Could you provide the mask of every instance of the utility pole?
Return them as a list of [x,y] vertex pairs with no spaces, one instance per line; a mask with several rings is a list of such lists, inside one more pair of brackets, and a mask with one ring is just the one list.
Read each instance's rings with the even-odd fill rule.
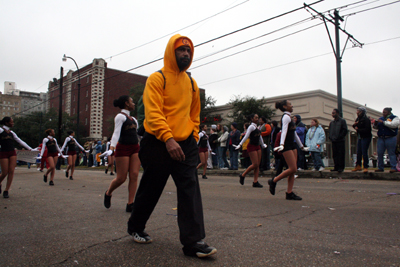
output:
[[339,13],[336,9],[334,12],[335,18],[334,16],[335,24],[335,30],[336,50],[335,56],[336,58],[336,62],[337,82],[337,101],[340,117],[343,117],[342,100],[342,83],[341,70],[341,66],[342,58],[340,54],[341,48],[340,50],[339,29],[340,24],[339,20],[342,21],[344,20],[339,15]]
[[60,76],[59,93],[59,111],[58,128],[58,142],[61,142],[62,134],[62,102],[63,84],[63,67],[61,67],[60,70]]
[[[340,28],[340,21],[344,21],[342,17],[340,17],[338,10],[334,10],[334,17],[331,15],[329,15],[332,19],[327,18],[325,15],[317,11],[308,5],[304,3],[304,6],[307,11],[311,13],[308,9],[310,9],[316,13],[323,21],[325,25],[336,60],[337,92],[337,103],[340,117],[343,117],[342,98],[342,86],[341,65],[342,59],[347,43],[349,40],[353,43],[353,47],[358,47],[362,48],[363,44],[357,40],[351,35],[344,30]],[[335,42],[336,50],[333,44],[331,36],[329,30],[327,26],[327,21],[335,25]],[[339,32],[341,31],[347,35],[347,39],[343,50],[341,54]],[[311,14],[315,17],[317,15]]]

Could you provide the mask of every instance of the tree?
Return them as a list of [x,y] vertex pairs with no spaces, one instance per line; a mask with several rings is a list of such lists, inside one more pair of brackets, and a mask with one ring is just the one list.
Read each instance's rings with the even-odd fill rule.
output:
[[232,114],[228,115],[232,120],[238,124],[239,130],[243,131],[243,124],[247,121],[246,116],[253,114],[258,114],[259,117],[264,117],[270,119],[274,115],[274,111],[268,106],[264,106],[265,98],[257,99],[254,97],[246,96],[242,98],[241,96],[234,96],[234,99],[231,99],[229,103],[232,107]]
[[[54,109],[50,109],[47,113],[39,112],[33,112],[33,113],[14,118],[14,126],[12,130],[25,142],[33,148],[38,146],[46,136],[45,131],[47,129],[54,129],[57,137],[59,129],[58,128],[58,112]],[[77,125],[75,116],[70,116],[66,113],[63,113],[62,125],[61,126],[62,136],[62,140],[57,140],[60,146],[64,140],[67,136],[67,131],[70,130],[76,131]],[[83,125],[80,125],[80,136],[85,136],[85,131]],[[21,145],[16,144],[18,148]]]
[[[133,103],[137,104],[140,98],[142,97],[145,86],[145,85],[141,83],[138,83],[134,85],[129,91],[130,96],[132,97]],[[135,108],[131,115],[135,117],[137,117],[137,109]]]
[[220,120],[222,120],[221,116],[217,114],[213,114],[216,101],[212,96],[210,96],[206,97],[205,93],[201,92],[200,93],[201,108],[200,117],[200,123],[203,124],[216,123],[215,118],[217,118]]

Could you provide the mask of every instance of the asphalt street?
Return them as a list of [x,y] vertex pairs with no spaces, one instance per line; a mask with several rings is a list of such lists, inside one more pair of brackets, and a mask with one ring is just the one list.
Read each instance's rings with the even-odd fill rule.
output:
[[55,187],[43,182],[43,174],[36,170],[17,167],[9,199],[0,198],[0,266],[400,266],[400,181],[309,178],[299,177],[295,182],[295,192],[302,197],[302,201],[285,201],[286,180],[279,182],[275,196],[270,195],[267,185],[267,177],[261,177],[259,181],[265,188],[251,188],[252,177],[248,175],[243,186],[239,184],[237,176],[226,176],[208,175],[209,179],[200,179],[207,237],[204,241],[218,249],[218,253],[210,258],[201,259],[184,256],[181,247],[176,219],[176,188],[170,178],[157,206],[148,222],[146,230],[153,239],[153,243],[144,245],[135,243],[126,230],[129,214],[125,212],[127,197],[127,182],[113,193],[112,208],[106,209],[103,205],[104,193],[113,177],[97,170],[77,170],[72,181],[66,178],[63,170],[56,172]]

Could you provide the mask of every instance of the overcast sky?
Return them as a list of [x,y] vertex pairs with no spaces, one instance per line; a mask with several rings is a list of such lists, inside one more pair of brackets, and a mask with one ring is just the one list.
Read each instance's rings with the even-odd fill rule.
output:
[[[3,87],[5,81],[16,82],[18,89],[39,92],[47,91],[48,81],[59,77],[60,66],[66,71],[76,68],[72,61],[62,62],[63,53],[73,57],[81,67],[91,63],[94,58],[104,58],[108,63],[108,67],[125,71],[162,57],[169,37],[176,33],[190,37],[195,45],[276,16],[303,6],[304,0],[212,0],[194,1],[172,0],[133,0],[121,1],[75,0],[65,1],[43,0],[38,1],[26,0],[0,0],[0,81]],[[194,61],[190,70],[201,88],[206,89],[206,94],[217,100],[217,105],[225,104],[236,95],[258,97],[268,97],[320,89],[336,95],[336,66],[333,52],[325,26],[320,19],[306,20],[312,17],[306,9],[294,12],[195,48]],[[346,19],[340,25],[357,40],[365,44],[363,48],[353,48],[350,41],[343,55],[342,70],[343,98],[359,103],[380,111],[390,105],[396,115],[400,115],[400,82],[400,2],[378,8],[372,8],[391,3],[396,0],[326,0],[311,6],[319,12],[340,8],[339,13]],[[146,76],[162,67],[163,62],[159,62],[131,71]],[[340,33],[341,49],[345,44],[347,35]],[[328,26],[334,42],[334,27],[328,22]],[[266,35],[243,45],[236,45],[262,35]],[[236,46],[221,53],[215,53],[232,46]],[[237,53],[255,46],[259,47],[241,53]],[[305,21],[293,27],[288,26],[301,21]]]

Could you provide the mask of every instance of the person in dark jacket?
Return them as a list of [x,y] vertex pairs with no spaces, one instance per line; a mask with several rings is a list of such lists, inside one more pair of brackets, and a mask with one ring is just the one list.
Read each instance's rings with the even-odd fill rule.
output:
[[231,165],[229,169],[232,170],[238,170],[238,152],[233,145],[237,146],[240,142],[240,132],[237,128],[237,123],[235,122],[234,121],[231,125],[231,130],[232,130],[229,135],[227,141],[227,145],[229,149],[230,165]]
[[[305,144],[305,138],[307,131],[305,124],[301,121],[301,116],[299,115],[294,115],[293,120],[296,125],[296,132],[300,139],[303,145]],[[296,145],[298,159],[297,157],[297,166],[299,171],[304,170],[305,168],[305,155],[304,150],[303,152],[297,144]]]
[[333,109],[332,116],[334,120],[330,122],[329,129],[329,138],[332,142],[332,148],[334,164],[334,169],[330,170],[332,171],[344,172],[345,164],[345,139],[348,130],[346,121],[339,116],[339,109]]
[[378,169],[374,172],[383,172],[384,170],[383,155],[386,149],[388,151],[391,168],[390,173],[397,172],[396,165],[396,156],[395,152],[396,148],[396,137],[398,133],[398,128],[400,123],[399,118],[392,113],[392,108],[386,107],[383,111],[382,116],[378,120],[374,121],[374,129],[378,129],[378,142],[377,146],[378,158]]
[[368,151],[371,141],[372,137],[371,128],[371,122],[369,118],[367,118],[366,113],[367,111],[365,107],[362,106],[357,108],[357,118],[354,124],[353,123],[353,127],[357,132],[358,137],[357,148],[357,160],[355,168],[351,171],[361,171],[361,162],[363,159],[363,172],[366,173],[368,172],[369,162]]

